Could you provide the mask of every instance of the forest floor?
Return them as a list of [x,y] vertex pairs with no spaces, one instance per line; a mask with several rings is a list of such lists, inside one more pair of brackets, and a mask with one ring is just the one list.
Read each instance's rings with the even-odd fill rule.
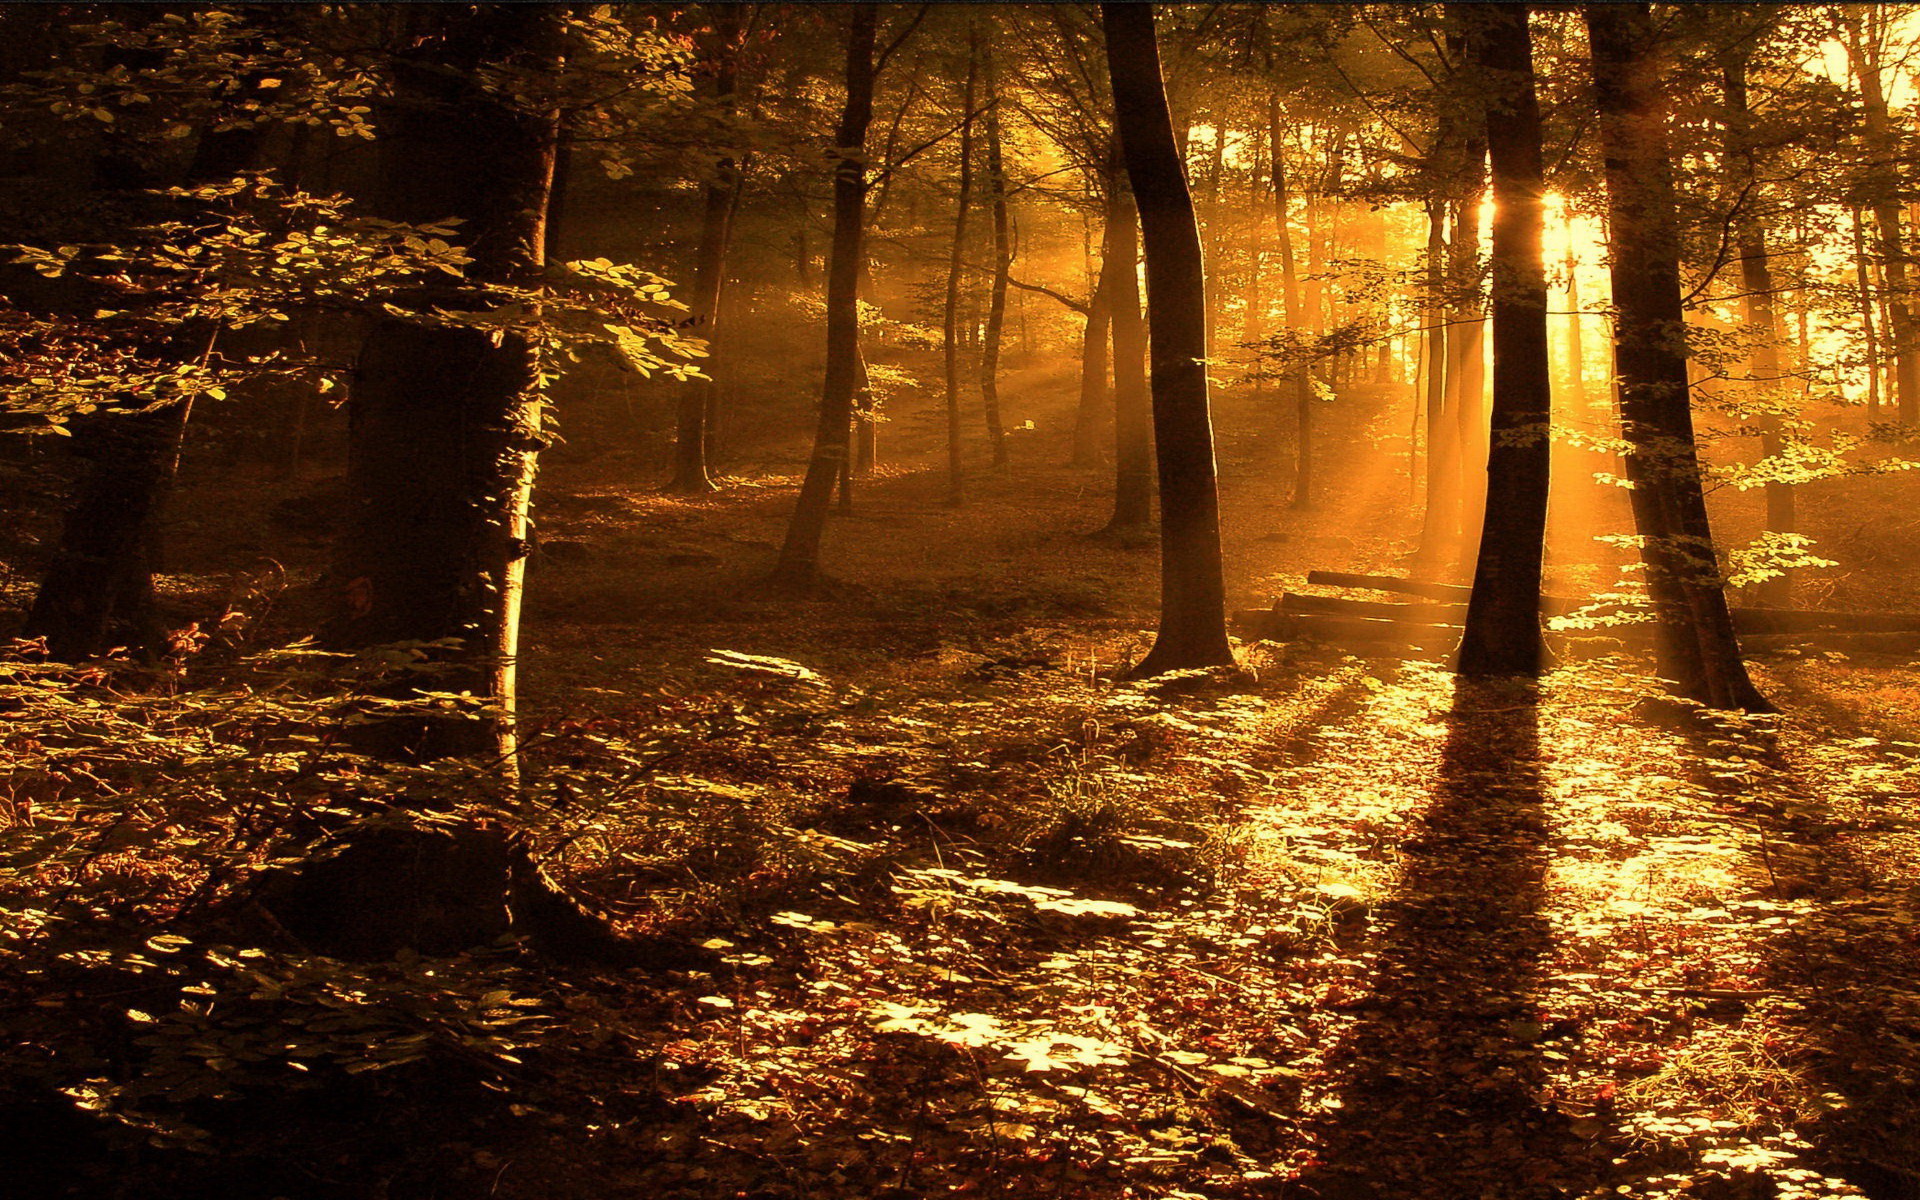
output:
[[[1565,663],[1537,686],[1456,684],[1440,662],[1301,644],[1243,644],[1241,668],[1139,683],[1121,677],[1150,641],[1154,552],[1085,535],[1104,520],[1101,475],[1040,464],[1058,448],[1016,445],[1014,472],[975,476],[966,508],[945,508],[943,479],[909,462],[860,487],[857,511],[830,529],[825,595],[785,597],[763,587],[795,481],[760,477],[693,500],[649,492],[595,462],[556,466],[546,482],[524,653],[532,766],[565,783],[542,834],[551,870],[664,953],[652,971],[568,969],[504,950],[458,966],[358,967],[348,986],[279,945],[238,992],[222,981],[225,929],[180,931],[204,963],[141,993],[143,1027],[170,1002],[192,1011],[137,1044],[219,1074],[222,1055],[243,1056],[251,1113],[150,1093],[118,1114],[131,1139],[31,1123],[13,1139],[77,1137],[57,1180],[97,1196],[840,1198],[929,1196],[1407,1198],[1920,1196],[1920,672],[1911,660],[1807,653],[1755,663],[1780,716],[1716,717],[1669,703],[1631,657]],[[1278,403],[1236,392],[1223,397],[1221,467],[1234,607],[1256,607],[1311,569],[1391,570],[1406,547],[1405,435],[1383,401],[1327,433],[1315,510],[1288,511],[1287,436]],[[218,1022],[288,1021],[296,971],[328,988],[325,1021],[421,993],[476,994],[466,1045],[336,1073],[284,1070]],[[49,1041],[132,1002],[0,985],[19,1042]],[[227,498],[197,503],[198,546],[254,536],[261,509]],[[411,1010],[365,1040],[441,1037],[448,1024]],[[185,549],[177,587],[212,597],[223,585]],[[1847,577],[1836,602],[1893,592],[1891,572]],[[114,1113],[105,1082],[75,1083],[79,1107]],[[142,1053],[122,1047],[98,1073],[139,1074]],[[1911,534],[1911,516],[1890,503],[1879,531]],[[1570,549],[1559,578],[1585,581]]]

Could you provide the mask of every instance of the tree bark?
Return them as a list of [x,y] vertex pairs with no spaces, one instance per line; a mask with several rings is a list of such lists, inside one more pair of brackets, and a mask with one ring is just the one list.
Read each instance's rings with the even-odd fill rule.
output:
[[827,283],[827,363],[815,443],[793,517],[773,573],[773,583],[789,591],[808,591],[819,584],[818,556],[834,488],[849,450],[850,428],[860,373],[857,280],[864,239],[865,141],[873,113],[877,11],[873,5],[852,5],[845,66],[846,97],[836,136],[838,160],[834,175],[834,224]]
[[[720,307],[734,217],[742,187],[742,175],[736,159],[729,155],[716,162],[714,178],[706,184],[694,278],[687,319],[691,329],[707,340],[708,355],[702,365],[704,378],[684,383],[678,401],[676,419],[675,470],[668,490],[684,494],[699,494],[719,490],[710,473],[711,429],[710,420],[715,407],[716,377],[720,359]],[[744,24],[744,8],[725,5],[715,11],[714,46],[714,101],[724,111],[732,111],[736,97],[739,43]]]
[[1549,483],[1550,397],[1546,278],[1542,248],[1545,188],[1540,115],[1533,68],[1527,4],[1506,4],[1471,10],[1468,61],[1491,90],[1485,118],[1494,204],[1491,295],[1493,351],[1492,434],[1487,466],[1488,495],[1458,665],[1464,676],[1538,676],[1542,665],[1543,645],[1539,615]]
[[1118,132],[1141,217],[1150,306],[1153,408],[1161,511],[1161,617],[1155,645],[1134,673],[1143,676],[1234,662],[1227,634],[1216,478],[1206,370],[1206,293],[1198,229],[1162,82],[1151,4],[1107,3],[1102,10]]
[[1707,516],[1690,409],[1679,264],[1680,246],[1660,75],[1664,62],[1653,36],[1648,4],[1591,5],[1584,10],[1590,42],[1609,200],[1612,289],[1617,312],[1616,363],[1624,437],[1632,448],[1626,460],[1631,500],[1649,588],[1660,624],[1659,664],[1676,692],[1715,709],[1770,709],[1747,675],[1734,629]]

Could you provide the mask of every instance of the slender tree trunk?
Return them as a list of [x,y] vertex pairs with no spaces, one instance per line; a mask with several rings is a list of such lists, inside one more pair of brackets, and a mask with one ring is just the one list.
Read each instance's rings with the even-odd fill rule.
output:
[[[1257,160],[1249,173],[1246,212],[1253,214],[1247,236],[1247,259],[1241,341],[1249,344],[1257,342],[1266,335],[1266,299],[1264,293],[1264,221],[1260,219],[1261,174]],[[1249,141],[1257,140],[1257,134],[1249,133]]]
[[1154,647],[1134,672],[1142,676],[1234,662],[1227,634],[1216,478],[1206,370],[1206,294],[1200,238],[1162,83],[1151,4],[1111,3],[1101,6],[1116,123],[1141,218],[1150,304],[1153,407],[1161,507],[1161,618]]
[[1550,389],[1546,278],[1542,248],[1545,192],[1540,116],[1534,81],[1527,4],[1504,4],[1472,11],[1467,56],[1477,72],[1500,88],[1488,101],[1486,119],[1494,208],[1491,297],[1493,350],[1492,436],[1487,468],[1488,497],[1457,668],[1463,676],[1539,675],[1544,651],[1539,617],[1550,464]]
[[973,120],[979,50],[977,28],[970,24],[966,73],[962,96],[962,118],[959,147],[958,192],[943,314],[943,345],[947,426],[948,504],[959,506],[964,500],[962,409],[960,397],[959,348],[959,319],[967,222],[971,200]]
[[[1317,329],[1318,291],[1303,295],[1290,221],[1291,198],[1284,154],[1284,133],[1277,94],[1269,90],[1267,98],[1267,121],[1272,154],[1271,171],[1276,227],[1281,259],[1283,312],[1288,328],[1295,331],[1304,331],[1311,325]],[[1312,449],[1311,445],[1313,389],[1309,367],[1303,364],[1295,368],[1286,379],[1285,390],[1292,395],[1296,419],[1296,458],[1292,508],[1308,509],[1312,494]],[[1314,240],[1313,205],[1308,206],[1310,255]]]
[[1880,382],[1882,366],[1875,317],[1876,297],[1867,256],[1861,210],[1851,206],[1850,213],[1854,264],[1865,346],[1867,391],[1867,417],[1869,422],[1877,422],[1881,418],[1882,396]]
[[877,430],[881,417],[878,398],[873,394],[866,360],[863,352],[858,359],[853,457],[853,474],[863,478],[872,476],[878,465],[879,452]]
[[851,420],[860,379],[859,317],[857,307],[857,279],[864,238],[865,142],[873,111],[877,9],[869,5],[852,6],[845,68],[846,98],[835,141],[839,156],[834,175],[834,233],[828,268],[827,317],[827,363],[815,443],[796,508],[773,573],[774,584],[790,591],[805,591],[819,584],[819,553],[833,492],[849,448]]
[[1304,328],[1303,306],[1291,222],[1291,200],[1285,160],[1285,142],[1277,94],[1269,90],[1267,101],[1267,115],[1271,148],[1271,175],[1277,244],[1280,252],[1284,317],[1289,328],[1299,330]]
[[[1765,199],[1751,128],[1746,77],[1745,45],[1722,65],[1727,117],[1725,157],[1732,167],[1742,200],[1733,226],[1740,261],[1743,299],[1742,321],[1752,346],[1748,361],[1749,389],[1765,408],[1776,402],[1783,377],[1779,352],[1781,333],[1776,313],[1774,285],[1768,255],[1765,223],[1756,209]],[[1796,498],[1792,485],[1771,480],[1764,484],[1768,532],[1791,534],[1797,529]],[[1777,461],[1786,448],[1782,419],[1777,412],[1762,411],[1759,420],[1762,458]],[[1760,583],[1755,597],[1765,607],[1784,608],[1792,604],[1793,582],[1790,572]]]
[[[704,378],[683,384],[677,405],[674,474],[668,490],[689,495],[719,490],[710,473],[710,416],[715,404],[715,377],[719,368],[720,308],[733,222],[743,182],[738,163],[730,154],[716,162],[714,178],[707,183],[688,318],[692,330],[707,340],[708,356],[702,365]],[[723,111],[731,111],[735,103],[739,41],[744,25],[744,7],[726,6],[715,10],[714,49],[714,100]]]
[[1111,318],[1116,482],[1113,515],[1105,530],[1124,539],[1142,535],[1152,525],[1155,468],[1153,411],[1147,376],[1148,334],[1142,312],[1138,276],[1138,215],[1130,185],[1119,167],[1116,147],[1114,171],[1110,178],[1108,223],[1111,270]]
[[1456,538],[1458,505],[1458,429],[1449,402],[1450,339],[1453,331],[1447,322],[1451,309],[1443,304],[1447,276],[1446,203],[1436,195],[1427,199],[1428,233],[1426,256],[1425,359],[1427,366],[1425,401],[1428,433],[1426,473],[1426,495],[1418,558],[1429,563],[1440,560]]
[[1007,441],[997,387],[1010,269],[1013,256],[1006,186],[1002,157],[1001,132],[998,108],[999,90],[992,58],[988,60],[986,131],[989,185],[994,251],[994,270],[982,352],[981,383],[985,418],[994,467],[1005,467],[1009,461]]
[[1584,364],[1583,318],[1578,276],[1579,264],[1574,238],[1573,217],[1570,208],[1564,215],[1565,235],[1567,239],[1565,269],[1567,278],[1566,297],[1567,308],[1568,410],[1585,416],[1588,410],[1588,392]]
[[1680,248],[1660,74],[1664,57],[1654,43],[1649,4],[1591,5],[1584,10],[1590,40],[1609,198],[1613,294],[1617,312],[1616,365],[1625,438],[1632,447],[1626,463],[1635,520],[1659,625],[1659,665],[1678,692],[1712,708],[1762,710],[1770,707],[1746,675],[1707,518],[1689,398],[1679,263]]
[[1081,353],[1080,392],[1074,427],[1072,465],[1076,467],[1094,467],[1105,459],[1098,443],[1109,402],[1108,364],[1113,292],[1113,233],[1109,222],[1102,236],[1101,264],[1085,316]]
[[1909,425],[1920,423],[1920,338],[1916,334],[1912,297],[1908,294],[1907,259],[1901,225],[1901,205],[1893,159],[1895,142],[1883,89],[1881,56],[1878,36],[1864,36],[1858,14],[1846,14],[1848,47],[1859,82],[1865,116],[1865,131],[1870,150],[1883,165],[1875,168],[1873,205],[1888,309],[1888,322],[1885,326],[1894,368],[1894,395],[1899,422]]
[[[1459,187],[1463,190],[1454,202],[1453,237],[1450,249],[1452,284],[1457,299],[1449,315],[1449,407],[1454,416],[1459,470],[1458,510],[1453,519],[1462,536],[1469,540],[1477,530],[1486,501],[1486,464],[1488,449],[1485,355],[1485,300],[1482,290],[1480,229],[1483,211],[1487,147],[1484,126],[1477,125],[1468,133]],[[1461,548],[1470,555],[1474,548],[1469,544]]]

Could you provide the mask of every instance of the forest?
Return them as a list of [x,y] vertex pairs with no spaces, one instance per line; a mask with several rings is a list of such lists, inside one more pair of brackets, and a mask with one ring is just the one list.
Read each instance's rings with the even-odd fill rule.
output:
[[1080,1200],[1911,1200],[1920,1196],[1920,9],[1920,4],[1130,3],[0,4],[0,1195],[21,1200],[820,1200],[962,1196]]

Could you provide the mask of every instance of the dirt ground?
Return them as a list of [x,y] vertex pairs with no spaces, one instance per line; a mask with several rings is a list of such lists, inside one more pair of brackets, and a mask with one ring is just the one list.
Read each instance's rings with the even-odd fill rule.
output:
[[[1573,662],[1533,687],[1457,685],[1441,663],[1302,644],[1243,644],[1243,670],[1153,686],[1119,679],[1152,634],[1156,552],[1087,536],[1105,521],[1105,475],[1059,465],[1069,380],[1035,371],[1004,384],[1017,420],[1035,419],[1006,472],[976,471],[965,508],[949,509],[925,428],[903,419],[888,465],[829,527],[824,595],[785,597],[763,585],[795,494],[793,477],[738,478],[710,498],[667,497],[613,456],[556,456],[543,480],[523,658],[530,741],[580,731],[666,746],[652,777],[553,855],[550,865],[638,931],[704,943],[712,963],[630,976],[527,978],[557,1031],[507,1114],[430,1125],[436,1145],[309,1162],[299,1187],[368,1196],[922,1197],[1759,1197],[1920,1195],[1920,693],[1911,659],[1792,653],[1755,663],[1780,717],[1720,718],[1674,710],[1630,657]],[[1290,507],[1292,430],[1278,397],[1223,388],[1216,417],[1231,608],[1262,608],[1311,569],[1398,571],[1413,546],[1406,388],[1362,385],[1325,409],[1313,508]],[[318,603],[300,590],[324,562],[323,481],[262,474],[184,493],[168,590],[186,612],[238,593],[236,556],[272,556],[293,580],[270,619],[294,631]],[[1920,522],[1898,476],[1805,488],[1806,525],[1843,564],[1802,589],[1823,604],[1915,608]],[[1556,503],[1555,587],[1610,585],[1619,554],[1584,541],[1619,517],[1618,495],[1582,502]],[[1753,526],[1757,497],[1718,496],[1723,529]]]

